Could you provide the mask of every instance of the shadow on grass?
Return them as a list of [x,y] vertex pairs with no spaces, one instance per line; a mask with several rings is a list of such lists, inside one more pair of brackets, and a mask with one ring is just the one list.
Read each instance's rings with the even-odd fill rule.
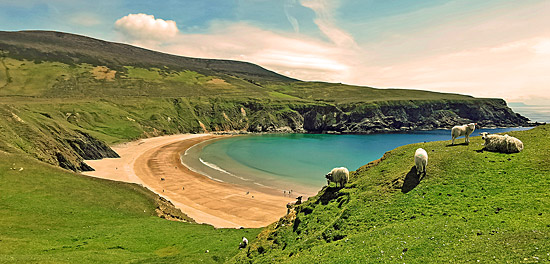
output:
[[415,188],[425,176],[425,173],[421,176],[417,174],[416,166],[412,166],[412,167],[405,177],[403,184],[401,189],[402,193],[407,193]]
[[335,187],[325,186],[322,191],[324,191],[317,201],[316,202],[316,203],[320,203],[324,205],[328,204],[329,202],[342,196],[346,194],[343,193],[339,191],[343,188],[341,187]]
[[449,144],[445,146],[447,147],[459,146],[464,145],[469,145],[469,143],[464,142],[462,143],[457,143],[453,145],[454,144]]
[[484,153],[482,152],[486,151],[486,149],[484,146],[482,149],[476,150],[474,150],[478,153]]

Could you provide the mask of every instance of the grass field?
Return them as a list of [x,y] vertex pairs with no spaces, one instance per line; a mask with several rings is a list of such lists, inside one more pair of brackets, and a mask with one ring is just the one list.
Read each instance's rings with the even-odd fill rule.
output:
[[216,229],[211,226],[170,221],[159,218],[154,212],[156,195],[137,185],[97,179],[79,175],[41,163],[24,156],[0,152],[0,259],[0,263],[163,263],[220,263],[237,253],[241,237],[245,236],[251,240],[257,235],[259,229]]
[[[501,100],[480,99],[462,95],[400,89],[379,89],[332,83],[304,82],[288,78],[249,63],[231,61],[185,58],[59,32],[0,32],[0,185],[0,262],[13,263],[120,263],[185,263],[256,262],[260,263],[447,262],[525,262],[550,261],[550,126],[539,127],[527,132],[510,133],[524,141],[526,148],[522,153],[507,155],[480,151],[481,139],[475,137],[470,145],[447,146],[447,141],[404,146],[389,152],[377,166],[363,167],[353,174],[351,183],[341,190],[331,186],[297,208],[297,214],[291,214],[266,229],[215,229],[210,226],[168,221],[155,216],[156,196],[140,186],[89,178],[53,166],[71,165],[67,169],[77,170],[82,158],[75,150],[74,144],[90,141],[85,134],[110,144],[159,135],[202,132],[201,124],[210,131],[292,126],[306,120],[298,112],[308,108],[311,123],[336,123],[340,118],[357,117],[358,122],[379,112],[388,111],[381,117],[394,118],[409,110],[420,115],[419,108],[436,109],[433,118],[486,118],[479,113],[504,114],[493,121],[517,118]],[[412,175],[412,153],[421,145],[430,155],[427,177],[418,183]],[[247,236],[253,245],[241,252],[237,248],[242,236]]]
[[[268,263],[279,262],[289,263],[412,262],[416,263],[465,262],[528,263],[550,260],[550,149],[550,125],[526,131],[509,133],[524,141],[525,151],[514,154],[504,154],[482,151],[481,138],[474,137],[470,145],[448,146],[449,142],[422,143],[404,146],[388,152],[380,163],[363,167],[353,174],[351,182],[341,190],[332,185],[299,207],[294,221],[291,214],[263,230],[255,229],[215,229],[210,226],[168,221],[155,216],[155,195],[136,185],[102,180],[78,175],[34,160],[23,155],[0,152],[0,216],[0,262],[72,263],[77,262],[195,263],[248,262]],[[428,175],[419,183],[415,181],[412,156],[417,147],[423,147],[429,154]],[[240,252],[236,247],[243,235],[253,242],[250,247]],[[258,242],[252,240],[259,233]]]
[[[550,261],[550,124],[527,131],[508,133],[524,141],[525,150],[515,154],[505,154],[482,151],[482,141],[480,137],[474,137],[469,145],[448,146],[449,142],[421,143],[400,147],[387,153],[383,161],[375,166],[364,166],[352,174],[350,183],[344,189],[338,189],[333,185],[324,189],[317,195],[298,207],[295,221],[293,214],[263,230],[258,241],[246,252],[241,252],[231,261],[242,263],[250,261],[257,263],[439,263],[447,262],[462,263],[478,262],[485,263],[530,263]],[[426,149],[429,156],[427,176],[419,182],[415,176],[413,154],[418,146]]]

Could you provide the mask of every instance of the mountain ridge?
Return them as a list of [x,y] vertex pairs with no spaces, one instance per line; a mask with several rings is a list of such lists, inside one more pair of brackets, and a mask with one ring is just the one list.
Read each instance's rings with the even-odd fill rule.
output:
[[[110,66],[115,65],[130,65],[156,67],[169,66],[179,70],[183,69],[203,71],[207,70],[229,74],[233,74],[240,77],[257,78],[279,81],[297,81],[295,79],[279,74],[252,63],[233,60],[217,59],[195,58],[155,51],[127,44],[102,40],[82,35],[53,31],[44,31],[30,30],[28,31],[0,31],[0,49],[10,52],[10,56],[18,57],[22,48],[33,50],[26,59],[37,59],[41,60],[54,59],[67,63],[87,63]],[[54,56],[61,52],[69,53],[68,56]],[[115,59],[109,59],[108,55],[112,55]],[[69,54],[74,52],[74,57]],[[45,46],[48,50],[42,50]],[[16,49],[14,44],[19,45]]]

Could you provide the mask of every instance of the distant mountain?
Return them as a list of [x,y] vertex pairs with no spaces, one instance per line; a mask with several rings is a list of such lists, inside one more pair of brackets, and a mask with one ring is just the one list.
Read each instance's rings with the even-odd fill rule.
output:
[[115,69],[119,69],[124,66],[131,66],[147,68],[155,67],[160,68],[168,67],[173,70],[191,70],[207,75],[211,75],[215,73],[222,73],[256,81],[278,81],[287,82],[296,80],[276,73],[251,63],[229,60],[206,59],[194,58],[173,55],[149,50],[121,43],[110,42],[79,35],[52,31],[24,31],[12,32],[0,31],[0,49],[9,52],[9,57],[42,61],[55,61],[70,64],[88,63],[94,65],[103,65]]

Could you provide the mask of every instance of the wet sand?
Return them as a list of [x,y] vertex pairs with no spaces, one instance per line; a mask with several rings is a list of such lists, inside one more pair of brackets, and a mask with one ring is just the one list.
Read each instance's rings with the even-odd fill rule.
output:
[[190,170],[181,164],[180,155],[188,148],[200,142],[222,136],[207,134],[184,134],[144,139],[111,147],[122,157],[115,159],[89,160],[85,162],[97,171],[83,173],[91,176],[114,180],[141,184],[149,189],[171,201],[178,208],[199,223],[211,224],[216,227],[230,228],[247,227],[253,228],[265,226],[276,221],[286,213],[286,204],[294,199],[280,195],[273,194],[268,190],[255,189],[253,190],[248,187],[216,181]]

